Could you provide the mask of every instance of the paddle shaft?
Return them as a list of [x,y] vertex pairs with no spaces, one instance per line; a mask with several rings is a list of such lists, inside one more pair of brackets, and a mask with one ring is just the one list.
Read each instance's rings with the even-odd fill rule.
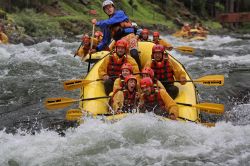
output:
[[[92,33],[91,43],[90,50],[92,50],[93,46],[94,33],[95,29],[95,24],[93,24]],[[92,53],[90,53],[88,67],[88,72],[90,71],[90,67],[91,61],[90,63],[91,59]]]
[[82,41],[79,46],[77,50],[74,55],[74,57],[78,55],[77,54],[80,48],[83,44],[83,41]]

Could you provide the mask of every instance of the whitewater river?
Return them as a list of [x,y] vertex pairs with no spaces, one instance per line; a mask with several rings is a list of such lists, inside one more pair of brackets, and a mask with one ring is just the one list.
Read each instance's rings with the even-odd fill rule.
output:
[[[63,90],[62,82],[69,79],[80,78],[86,74],[87,64],[81,62],[79,58],[74,58],[72,53],[78,46],[79,42],[69,43],[58,40],[54,40],[50,42],[43,42],[32,46],[14,45],[0,45],[0,165],[23,166],[87,165],[189,165],[207,165],[211,166],[216,165],[246,166],[250,165],[250,40],[237,39],[229,36],[209,36],[208,40],[183,43],[171,37],[167,36],[174,46],[188,45],[198,49],[194,55],[185,55],[172,51],[175,57],[182,62],[193,79],[210,74],[225,74],[225,87],[216,87],[197,85],[200,102],[212,102],[225,104],[226,113],[222,116],[203,114],[203,118],[213,122],[217,121],[216,127],[208,128],[191,123],[180,123],[172,121],[166,122],[160,121],[152,115],[139,115],[131,116],[113,124],[104,123],[100,120],[87,119],[84,124],[76,128],[68,128],[76,124],[64,121],[65,113],[69,108],[58,111],[46,111],[43,105],[45,99],[51,97],[65,97],[78,98],[79,91],[67,92]],[[78,108],[76,103],[72,108]]]

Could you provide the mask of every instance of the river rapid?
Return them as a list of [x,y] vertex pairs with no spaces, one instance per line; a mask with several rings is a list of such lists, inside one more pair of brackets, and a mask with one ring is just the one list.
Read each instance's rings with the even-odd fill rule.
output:
[[[69,108],[58,111],[47,111],[43,105],[46,98],[53,97],[62,97],[79,98],[79,90],[68,92],[64,91],[62,84],[65,80],[76,78],[83,78],[87,71],[87,63],[82,63],[79,58],[73,58],[73,52],[78,48],[79,42],[70,43],[59,40],[39,43],[31,46],[17,45],[0,45],[0,165],[26,166],[41,165],[157,165],[233,165],[250,165],[250,60],[250,40],[244,40],[226,36],[216,36],[210,35],[206,41],[195,41],[185,43],[170,36],[164,36],[175,46],[191,46],[197,49],[195,55],[186,55],[173,51],[172,53],[185,67],[193,79],[210,74],[223,74],[225,78],[225,86],[217,87],[197,85],[200,102],[212,102],[225,104],[225,112],[224,116],[211,115],[203,113],[202,118],[208,121],[217,122],[215,127],[209,128],[191,123],[183,123],[172,121],[161,121],[151,114],[129,116],[118,122],[111,124],[97,119],[87,118],[85,123],[75,128],[69,128],[77,124],[65,121],[65,113]],[[77,103],[71,107],[77,109]]]

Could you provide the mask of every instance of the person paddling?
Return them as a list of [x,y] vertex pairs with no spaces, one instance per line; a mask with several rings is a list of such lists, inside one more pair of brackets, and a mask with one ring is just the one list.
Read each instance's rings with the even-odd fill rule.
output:
[[141,96],[140,97],[139,108],[141,113],[148,112],[153,112],[158,115],[167,117],[171,119],[175,120],[179,115],[178,107],[175,102],[168,94],[165,89],[155,89],[152,79],[149,77],[145,77],[140,81],[140,85],[142,92]]
[[165,51],[165,50],[164,46],[160,45],[154,45],[152,48],[152,56],[151,54],[152,61],[148,61],[145,66],[145,67],[149,67],[153,69],[155,76],[164,86],[167,91],[172,98],[175,99],[177,96],[179,92],[179,89],[173,84],[174,78],[181,81],[180,83],[184,85],[186,82],[186,76],[185,72],[181,69],[175,61],[173,61]]
[[160,38],[160,33],[158,31],[154,31],[156,32],[153,32],[153,43],[162,45],[169,51],[171,51],[173,48],[173,46],[168,42]]
[[103,37],[103,33],[100,31],[96,31],[94,35],[95,39],[97,39],[98,43],[98,44],[102,41]]
[[2,43],[3,44],[7,44],[8,42],[8,38],[6,34],[4,33],[4,29],[3,25],[0,25],[0,45]]
[[142,41],[146,41],[150,42],[152,40],[149,40],[149,30],[147,29],[143,29],[141,32],[141,34],[139,40]]
[[128,45],[126,40],[118,40],[115,44],[115,52],[104,58],[104,59],[98,70],[99,77],[103,79],[104,80],[104,84],[106,95],[109,95],[110,92],[112,92],[115,79],[116,78],[118,78],[121,73],[121,68],[124,63],[129,63],[132,65],[133,69],[133,73],[138,73],[139,71],[137,63],[135,61],[131,56],[127,54],[128,50]]
[[97,25],[102,30],[103,34],[103,38],[101,42],[98,45],[96,49],[91,50],[92,53],[97,51],[101,51],[105,49],[110,43],[112,38],[116,41],[123,39],[127,41],[129,45],[128,47],[129,47],[130,54],[135,60],[140,68],[141,68],[141,64],[138,51],[138,47],[137,38],[135,34],[135,29],[132,25],[132,23],[129,19],[129,18],[125,13],[124,11],[120,10],[116,10],[113,1],[109,0],[105,0],[102,5],[102,7],[104,11],[109,17],[109,18],[105,20],[97,21],[96,19],[92,19],[92,24]]
[[[85,34],[84,36],[83,34],[82,40],[82,44],[81,46],[77,51],[75,55],[82,57],[85,57],[89,52],[91,44],[91,37],[88,36],[90,35]],[[98,42],[97,39],[94,38],[93,41],[93,48],[96,48]]]
[[124,88],[120,89],[116,89],[111,100],[112,100],[112,107],[115,113],[130,113],[134,110],[132,109],[136,109],[138,104],[140,95],[139,94],[137,87],[137,80],[136,76],[132,75],[129,75],[125,77],[125,84]]

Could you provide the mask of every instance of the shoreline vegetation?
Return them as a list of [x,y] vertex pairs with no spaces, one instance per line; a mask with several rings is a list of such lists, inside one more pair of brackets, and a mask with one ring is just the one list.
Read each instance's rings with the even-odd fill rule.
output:
[[[15,44],[22,43],[25,45],[30,45],[47,40],[48,41],[56,38],[68,41],[79,41],[76,36],[91,32],[91,25],[90,20],[96,17],[98,21],[107,18],[101,7],[102,1],[100,0],[81,0],[77,1],[63,0],[60,1],[56,0],[48,0],[44,1],[40,0],[26,1],[25,3],[20,0],[10,3],[12,1],[3,0],[0,4],[0,21],[4,26],[5,32],[9,37],[9,42]],[[236,36],[243,36],[243,34],[249,32],[250,24],[246,24],[239,29],[224,29],[220,23],[216,21],[214,17],[210,17],[206,14],[201,14],[190,9],[185,5],[185,1],[181,2],[177,0],[160,1],[154,0],[142,1],[144,0],[137,0],[119,1],[115,0],[116,7],[119,9],[123,9],[129,16],[132,21],[137,23],[141,27],[159,31],[163,34],[171,34],[177,31],[181,28],[182,24],[186,22],[190,23],[201,22],[204,26],[208,28],[211,34],[226,35],[224,34],[232,35],[236,33],[240,33]]]

